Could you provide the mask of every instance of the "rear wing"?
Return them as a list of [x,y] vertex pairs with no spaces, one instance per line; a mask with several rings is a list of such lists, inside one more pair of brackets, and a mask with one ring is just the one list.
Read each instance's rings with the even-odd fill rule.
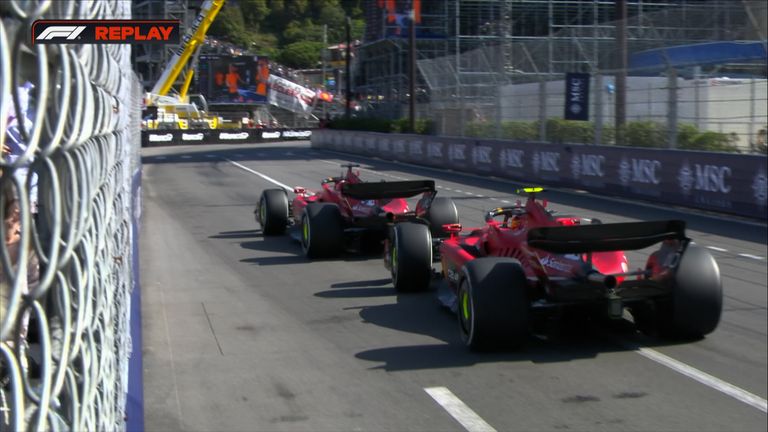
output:
[[360,200],[388,199],[393,198],[409,198],[425,192],[435,192],[435,184],[433,180],[413,180],[410,181],[376,182],[354,183],[344,183],[342,186],[342,193],[345,197]]
[[685,222],[680,220],[666,220],[662,221],[619,223],[590,225],[562,226],[543,227],[531,229],[528,233],[527,241],[529,246],[549,252],[563,254],[642,249],[653,245],[667,239],[685,240]]

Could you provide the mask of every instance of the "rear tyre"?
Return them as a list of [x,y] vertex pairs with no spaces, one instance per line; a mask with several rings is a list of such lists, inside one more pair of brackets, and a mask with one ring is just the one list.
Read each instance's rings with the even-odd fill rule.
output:
[[310,203],[305,209],[301,221],[301,244],[303,253],[309,258],[328,258],[335,257],[341,254],[344,244],[343,234],[344,236],[342,218],[338,207],[334,204],[328,203]]
[[260,225],[264,235],[279,235],[284,233],[288,224],[288,216],[289,208],[287,194],[283,189],[267,189],[262,192],[256,214],[256,220]]
[[529,304],[526,293],[527,279],[519,261],[508,258],[489,257],[476,259],[465,265],[465,272],[458,291],[458,319],[460,332],[463,342],[473,350],[517,349],[526,342],[529,336]]
[[425,224],[403,222],[395,225],[392,241],[392,245],[389,251],[390,255],[391,271],[393,285],[396,291],[403,292],[423,291],[429,288],[432,274],[432,240],[429,229]]
[[670,302],[660,309],[662,327],[660,331],[663,336],[668,336],[690,338],[699,338],[715,330],[719,322],[722,309],[722,282],[719,267],[714,258],[707,250],[696,245],[689,245],[683,255],[675,276],[674,292]]
[[449,234],[443,229],[443,225],[448,224],[459,224],[459,219],[458,212],[455,204],[451,198],[439,197],[433,199],[427,214],[427,219],[430,225],[430,231],[433,238],[443,238],[448,237]]
[[645,303],[631,309],[637,328],[644,333],[668,339],[698,339],[714,331],[719,323],[722,309],[722,283],[719,268],[714,258],[707,250],[695,245],[689,245],[682,257],[672,283],[673,294],[667,299]]

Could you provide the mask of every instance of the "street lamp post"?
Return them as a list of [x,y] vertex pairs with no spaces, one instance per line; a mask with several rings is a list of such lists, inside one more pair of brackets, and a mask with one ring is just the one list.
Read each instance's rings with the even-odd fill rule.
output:
[[346,95],[345,118],[348,119],[351,117],[351,66],[351,18],[347,16],[346,19],[346,51],[345,74],[345,91]]

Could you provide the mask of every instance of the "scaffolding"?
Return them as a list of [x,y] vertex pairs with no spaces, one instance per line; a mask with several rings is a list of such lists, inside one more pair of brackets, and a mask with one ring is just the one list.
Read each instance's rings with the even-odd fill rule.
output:
[[[158,19],[179,20],[183,30],[189,27],[197,12],[203,0],[137,0],[133,5],[133,19]],[[141,83],[145,89],[151,89],[159,79],[168,62],[179,45],[175,44],[160,45],[154,44],[138,44],[133,47],[132,54],[134,67],[140,77]]]
[[[538,83],[562,78],[567,72],[610,73],[619,69],[617,46],[617,0],[446,0],[438,2],[422,2],[422,23],[417,26],[416,45],[418,61],[417,96],[422,96],[417,111],[419,116],[439,120],[438,131],[445,131],[445,125],[462,126],[472,119],[499,119],[501,115],[501,86],[520,83]],[[713,41],[765,40],[765,2],[759,1],[704,0],[626,0],[627,18],[625,22],[628,52],[632,53],[654,48]],[[370,111],[377,116],[399,118],[408,112],[408,60],[407,14],[412,0],[398,0],[395,20],[383,6],[388,2],[369,0],[366,4],[367,31],[354,68],[355,91],[360,98],[368,102]]]

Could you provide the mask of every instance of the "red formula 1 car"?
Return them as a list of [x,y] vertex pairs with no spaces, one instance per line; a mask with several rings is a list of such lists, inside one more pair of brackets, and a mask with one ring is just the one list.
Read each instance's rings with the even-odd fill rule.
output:
[[[436,239],[449,236],[442,226],[458,223],[458,212],[451,198],[437,198],[434,181],[426,180],[366,182],[361,179],[359,171],[354,171],[356,164],[341,165],[347,170],[340,177],[330,177],[323,180],[319,191],[310,191],[303,187],[294,187],[294,197],[290,203],[284,189],[264,189],[255,211],[257,221],[266,235],[283,234],[290,225],[298,226],[298,239],[306,256],[312,258],[324,258],[338,256],[344,249],[381,249],[384,239],[390,235],[394,225],[407,220],[423,228]],[[408,205],[407,198],[423,194],[413,210]],[[431,273],[429,269],[425,273],[428,282]]]
[[[663,336],[700,337],[715,330],[719,321],[722,308],[722,284],[718,265],[708,251],[692,243],[685,233],[685,222],[677,220],[604,224],[570,216],[556,216],[546,209],[546,201],[537,201],[535,195],[542,188],[526,188],[529,198],[525,204],[493,209],[487,214],[485,227],[463,231],[459,224],[444,226],[452,234],[438,246],[443,275],[448,285],[448,295],[441,296],[441,301],[457,313],[462,340],[471,348],[519,347],[539,325],[571,310],[620,320],[626,308],[639,330]],[[416,265],[425,266],[433,251],[423,245],[430,241],[427,233],[406,223],[395,227],[393,243],[387,245],[387,262],[396,289],[415,287],[400,284],[401,279],[408,278]],[[630,272],[628,258],[623,251],[644,249],[660,243],[659,249],[651,253],[642,269]]]

